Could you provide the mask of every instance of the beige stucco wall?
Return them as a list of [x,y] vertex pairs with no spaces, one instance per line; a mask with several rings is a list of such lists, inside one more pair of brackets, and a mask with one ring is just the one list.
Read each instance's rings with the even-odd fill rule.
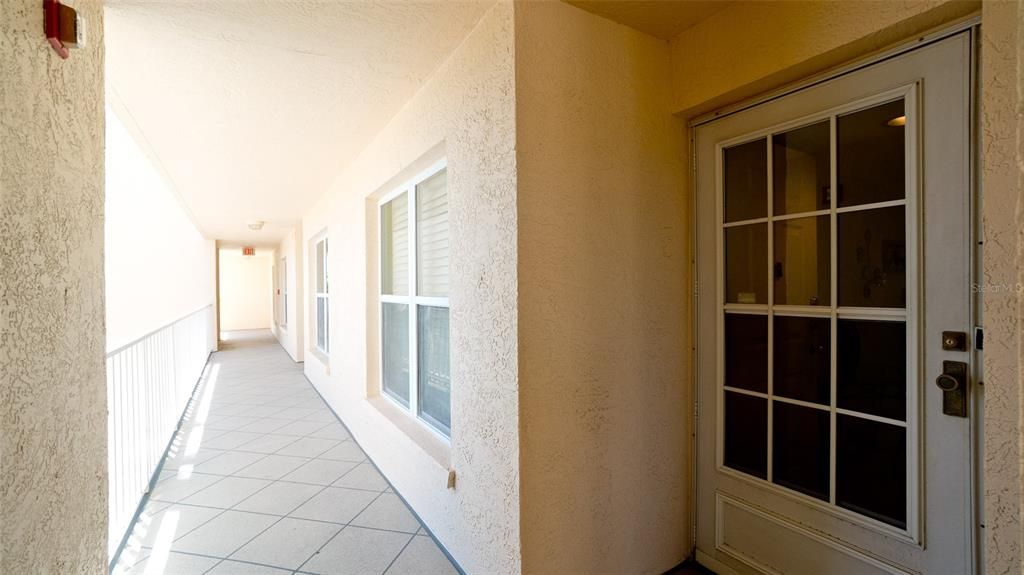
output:
[[[512,4],[499,1],[482,18],[470,34],[348,168],[340,174],[327,195],[303,218],[306,282],[313,274],[309,240],[326,229],[330,244],[331,353],[327,363],[311,351],[312,336],[306,341],[305,372],[377,465],[468,574],[519,574],[519,464],[516,314],[516,192]],[[379,395],[376,371],[376,197],[430,160],[447,157],[451,235],[451,321],[452,433],[450,448]],[[449,466],[457,472],[456,489],[446,489]],[[306,299],[307,314],[314,309]]]
[[673,110],[688,116],[740,100],[867,54],[979,9],[979,1],[919,0],[867,0],[845,1],[802,0],[778,2],[742,2],[719,12],[697,25],[681,33],[671,41],[672,59]]
[[1021,419],[1024,410],[1021,380],[1024,363],[1021,335],[1023,284],[1021,260],[1024,255],[1024,220],[1021,194],[1024,187],[1024,25],[1024,5],[1018,2],[985,2],[983,6],[981,53],[981,113],[980,128],[982,204],[984,235],[983,300],[985,401],[984,442],[986,566],[988,575],[1018,574],[1024,571],[1024,527],[1022,521],[1024,486],[1024,440]]
[[669,44],[563,3],[521,2],[516,4],[516,123],[518,178],[519,323],[521,528],[524,573],[661,573],[682,561],[691,549],[688,517],[691,407],[688,354],[687,213],[685,198],[685,126],[670,114]]
[[89,46],[72,52],[70,60],[60,60],[44,38],[41,3],[35,0],[4,0],[0,5],[0,291],[0,573],[105,573],[107,541],[107,451],[103,275],[103,175],[104,157],[103,38],[101,2],[94,0],[72,2],[89,27]]

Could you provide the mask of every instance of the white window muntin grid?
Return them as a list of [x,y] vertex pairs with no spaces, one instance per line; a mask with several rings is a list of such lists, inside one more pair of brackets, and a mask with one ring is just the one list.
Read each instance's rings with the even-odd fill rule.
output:
[[[923,545],[920,527],[923,523],[920,501],[923,479],[920,439],[922,381],[919,376],[921,362],[920,309],[920,205],[918,179],[920,164],[918,153],[919,111],[917,107],[919,82],[848,104],[724,141],[716,144],[716,243],[717,319],[716,468],[719,472],[809,505],[867,528],[919,546]],[[774,262],[772,222],[816,215],[830,215],[831,299],[829,306],[774,305],[773,282],[768,281],[767,304],[726,304],[724,280],[724,229],[749,224],[765,224],[767,228],[768,271]],[[837,413],[904,427],[906,431],[906,525],[904,529],[839,506],[835,502]],[[905,206],[907,303],[905,309],[838,307],[837,215],[842,213],[883,208],[892,206]],[[842,409],[836,406],[836,325],[839,318],[905,321],[907,337],[906,422]],[[904,101],[906,121],[904,149],[905,161],[905,199],[837,208],[837,175],[836,122],[838,117],[900,99]],[[829,498],[827,502],[772,482],[773,447],[772,443],[772,400],[830,411],[830,475]],[[775,309],[789,316],[827,317],[831,319],[830,379],[830,404],[826,406],[775,396],[773,392],[773,319]],[[827,120],[830,124],[830,190],[830,209],[773,216],[772,136]],[[724,402],[726,390],[766,399],[768,404],[767,479],[762,479],[724,466]],[[724,223],[723,153],[725,149],[763,138],[767,141],[767,217]],[[768,324],[767,394],[728,387],[724,383],[724,319],[726,313],[745,313],[766,316]]]
[[[403,410],[410,412],[431,431],[446,441],[450,441],[450,429],[446,429],[427,414],[420,413],[418,390],[418,308],[422,306],[450,308],[449,297],[418,296],[416,238],[416,189],[417,185],[447,168],[447,160],[440,160],[379,199],[377,213],[378,241],[377,248],[379,296],[378,307],[378,369],[381,395],[394,403]],[[406,304],[408,320],[409,406],[405,404],[385,389],[383,385],[384,371],[384,336],[383,307],[385,303]],[[385,205],[399,197],[406,193],[408,228],[407,232],[408,252],[408,295],[383,294],[385,269],[383,252],[384,234],[382,212]]]

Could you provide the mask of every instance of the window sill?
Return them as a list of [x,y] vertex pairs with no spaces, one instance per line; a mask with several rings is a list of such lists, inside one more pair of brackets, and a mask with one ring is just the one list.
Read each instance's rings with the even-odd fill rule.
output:
[[441,438],[434,432],[426,428],[424,424],[418,421],[409,413],[401,409],[388,399],[381,396],[377,396],[366,399],[370,404],[390,422],[407,436],[418,446],[446,470],[450,469],[451,451],[450,444]]
[[318,348],[314,347],[308,349],[309,353],[313,355],[317,359],[327,368],[329,369],[330,361],[329,357],[325,354]]

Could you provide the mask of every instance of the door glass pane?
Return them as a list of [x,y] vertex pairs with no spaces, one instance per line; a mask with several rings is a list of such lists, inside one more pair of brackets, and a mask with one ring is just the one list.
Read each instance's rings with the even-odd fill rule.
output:
[[773,214],[779,215],[821,210],[830,208],[829,188],[830,184],[830,128],[828,120],[819,123],[773,136]]
[[443,297],[449,295],[449,218],[446,170],[442,170],[416,186],[417,284],[417,295]]
[[417,310],[419,335],[418,340],[419,351],[418,358],[418,402],[421,416],[429,421],[446,433],[450,433],[450,398],[451,388],[449,342],[449,308],[426,306],[419,306]]
[[836,503],[841,506],[901,528],[906,528],[906,441],[905,428],[846,415],[838,414],[837,418],[836,491]]
[[774,395],[826,405],[830,404],[830,318],[795,317],[774,316],[774,378],[773,383]]
[[409,245],[408,194],[404,193],[381,206],[381,293],[391,295],[408,295],[409,271]]
[[829,215],[778,221],[773,223],[774,229],[774,304],[779,305],[830,305],[830,262],[831,240]]
[[778,484],[827,501],[829,497],[830,437],[830,415],[828,411],[773,401],[773,481]]
[[767,217],[767,155],[766,140],[763,138],[755,141],[725,149],[723,153],[724,221],[728,222]]
[[767,224],[754,224],[725,228],[726,303],[767,304]]
[[903,321],[876,321],[839,319],[838,325],[837,370],[837,404],[839,408],[905,421],[906,415],[906,329]]
[[383,370],[382,379],[384,391],[408,407],[410,394],[409,351],[409,310],[407,304],[401,304],[385,302],[382,305],[382,366]]
[[765,393],[767,389],[767,315],[733,314],[725,314],[725,382],[727,386]]
[[899,100],[843,116],[837,118],[837,150],[838,206],[843,207],[905,198],[904,101]]
[[906,248],[904,206],[857,211],[838,214],[838,297],[840,306],[904,308],[906,304]]
[[724,465],[763,479],[767,477],[767,399],[760,398],[734,392],[725,391]]

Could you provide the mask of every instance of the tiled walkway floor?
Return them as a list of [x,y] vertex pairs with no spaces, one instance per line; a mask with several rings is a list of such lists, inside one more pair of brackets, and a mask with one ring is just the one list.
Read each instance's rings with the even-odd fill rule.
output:
[[268,332],[238,332],[213,357],[183,425],[164,464],[160,479],[134,530],[117,568],[130,575],[315,573],[328,575],[383,574],[452,575],[456,570],[302,375],[301,365],[293,363]]

